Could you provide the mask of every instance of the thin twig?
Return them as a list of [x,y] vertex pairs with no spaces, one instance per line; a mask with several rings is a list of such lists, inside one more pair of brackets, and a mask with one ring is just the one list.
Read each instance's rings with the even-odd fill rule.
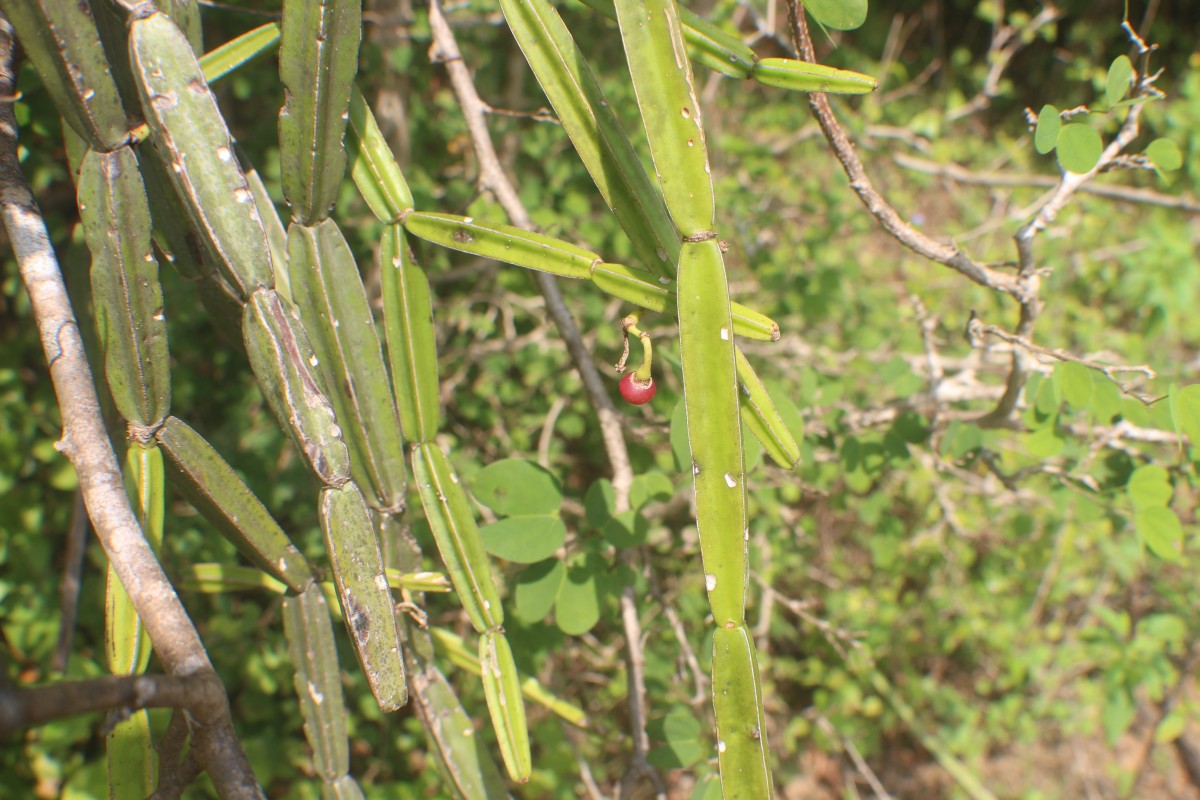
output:
[[[175,676],[208,676],[218,681],[200,638],[141,529],[129,503],[120,470],[106,430],[80,333],[44,221],[17,158],[17,125],[11,104],[0,103],[0,208],[39,331],[63,420],[63,435],[56,447],[72,461],[94,529],[151,639],[156,654],[169,671]],[[200,724],[192,742],[198,756],[222,797],[256,799],[263,796],[232,726],[227,702],[222,691],[218,702],[206,703],[193,709]],[[0,17],[0,95],[12,95],[14,86],[12,26]]]
[[[514,226],[533,231],[534,226],[512,183],[502,168],[485,121],[487,107],[480,98],[438,0],[432,0],[428,11],[434,41],[431,58],[444,64],[465,119],[478,162],[480,188],[492,192]],[[621,425],[621,420],[553,276],[535,271],[535,279],[546,302],[546,307],[570,353],[598,419],[611,468],[618,512],[629,509],[629,491],[633,477]],[[622,619],[626,643],[625,651],[629,669],[629,703],[633,752],[630,768],[622,781],[622,796],[628,796],[630,788],[641,778],[649,778],[658,796],[665,798],[665,790],[658,772],[646,761],[649,750],[641,629],[633,587],[625,587],[621,595]],[[632,566],[633,553],[625,556]]]
[[[815,603],[811,601],[803,601],[783,595],[776,590],[774,594],[776,601],[802,620],[815,627],[826,641],[844,661],[849,659],[848,645],[850,649],[858,649],[860,645],[859,639],[865,634],[861,632],[851,632],[815,615],[809,610]],[[768,584],[757,572],[751,571],[751,578],[765,590]]]
[[148,800],[178,800],[186,789],[196,778],[200,770],[191,751],[187,749],[189,734],[189,725],[185,711],[178,709],[171,715],[166,731],[155,746],[159,757],[158,786]]
[[680,647],[681,655],[692,677],[695,688],[690,703],[697,707],[709,702],[708,677],[704,672],[694,650],[689,643],[685,629],[673,605],[664,598],[660,587],[652,571],[649,572],[651,593],[664,611],[664,615]]
[[[1139,119],[1145,104],[1139,103],[1131,106],[1116,136],[1103,150],[1100,158],[1089,172],[1078,174],[1064,170],[1059,184],[1034,218],[1020,228],[1014,236],[1018,257],[1018,281],[1026,290],[1017,298],[1020,305],[1019,319],[1014,335],[1030,341],[1043,304],[1038,296],[1041,276],[1033,252],[1034,238],[1051,224],[1079,190],[1103,170],[1110,166],[1133,141],[1139,133]],[[978,420],[980,426],[1011,426],[1013,413],[1027,379],[1031,361],[1027,349],[1017,348],[1012,351],[1012,366],[1006,384],[1005,393],[992,411]],[[1139,91],[1149,93],[1152,88],[1148,80],[1144,78],[1139,83]]]
[[[809,104],[826,138],[850,180],[850,186],[887,233],[907,248],[928,259],[952,269],[978,284],[1021,300],[1025,290],[1013,275],[995,269],[973,260],[952,243],[939,242],[910,225],[874,186],[848,135],[837,120],[824,93],[809,93]],[[816,56],[803,13],[797,13],[796,0],[789,0],[788,5],[795,47],[804,60],[816,62]]]
[[571,725],[563,724],[561,727],[566,738],[572,743],[577,765],[580,771],[581,780],[590,800],[608,800],[597,783],[591,769],[590,765],[583,754],[583,733]]
[[86,550],[89,523],[81,492],[76,491],[66,541],[60,595],[60,613],[59,634],[54,654],[51,660],[51,669],[56,672],[66,672],[74,637]]
[[[941,163],[898,153],[892,156],[893,162],[904,169],[946,179],[960,184],[992,187],[1031,188],[1051,188],[1059,185],[1061,179],[1046,175],[995,173],[979,173],[955,163]],[[1182,211],[1189,214],[1200,214],[1200,200],[1187,195],[1169,195],[1146,188],[1092,183],[1087,183],[1078,188],[1078,192],[1130,204],[1149,205]]]
[[[1024,337],[1010,333],[993,325],[984,323],[976,316],[972,315],[968,322],[967,330],[968,338],[974,345],[985,335],[991,335],[1035,355],[1043,356],[1065,362],[1076,363],[1103,374],[1120,387],[1117,374],[1138,373],[1151,381],[1156,377],[1156,371],[1150,366],[1145,364],[1131,365],[1113,365],[1105,364],[1058,349],[1048,348],[1035,344]],[[1123,393],[1130,394],[1127,390],[1121,387]]]
[[[485,105],[475,89],[470,71],[464,62],[452,30],[438,3],[430,3],[430,22],[434,40],[432,58],[444,64],[464,115],[479,164],[479,186],[492,192],[514,226],[527,230],[535,228],[512,183],[501,167],[485,121]],[[632,478],[619,417],[601,377],[584,345],[572,315],[565,303],[553,277],[543,272],[535,272],[535,278],[546,302],[546,308],[568,348],[592,404],[596,411],[613,473],[613,485],[618,495],[627,494]]]
[[877,800],[893,800],[891,796],[853,743],[852,739],[842,734],[823,714],[816,719],[818,727],[828,735],[838,740],[858,771],[863,777],[871,788]]
[[1014,56],[1034,39],[1033,34],[1040,28],[1050,24],[1062,17],[1063,13],[1048,2],[1037,15],[1029,18],[1020,26],[1010,25],[1005,22],[1002,8],[995,16],[991,41],[985,61],[990,67],[979,91],[970,101],[946,114],[946,122],[953,122],[986,109],[1000,92],[1002,79]]

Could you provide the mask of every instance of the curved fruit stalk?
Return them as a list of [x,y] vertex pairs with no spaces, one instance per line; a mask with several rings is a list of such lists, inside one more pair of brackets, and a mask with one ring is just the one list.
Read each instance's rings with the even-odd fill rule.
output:
[[629,353],[629,335],[632,334],[638,337],[643,347],[643,363],[636,371],[626,374],[619,383],[619,390],[625,400],[633,405],[643,405],[651,401],[656,394],[657,388],[652,376],[652,345],[649,335],[637,327],[637,315],[629,315],[622,320],[622,328],[624,339],[624,352],[620,361],[615,368],[622,372]]

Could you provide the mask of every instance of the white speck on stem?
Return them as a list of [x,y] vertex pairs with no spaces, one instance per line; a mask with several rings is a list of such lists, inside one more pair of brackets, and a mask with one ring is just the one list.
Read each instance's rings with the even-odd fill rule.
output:
[[715,575],[710,573],[705,576],[706,587],[709,592],[715,590],[717,583],[717,579]]
[[723,326],[720,330],[720,336],[723,341],[729,341],[729,330]]
[[737,486],[737,482],[733,475],[729,473],[725,473],[724,477],[727,484],[731,489]]
[[718,752],[723,754],[726,750],[726,744],[724,740],[718,741]]

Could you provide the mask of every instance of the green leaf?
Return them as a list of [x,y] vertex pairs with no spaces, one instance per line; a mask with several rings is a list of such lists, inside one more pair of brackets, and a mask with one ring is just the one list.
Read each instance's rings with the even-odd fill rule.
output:
[[1169,508],[1161,506],[1154,506],[1138,510],[1135,516],[1135,526],[1138,534],[1147,547],[1156,555],[1166,561],[1177,562],[1182,561],[1182,555],[1179,548],[1183,535],[1182,525],[1174,512]]
[[566,580],[561,584],[557,598],[556,613],[556,622],[560,630],[569,635],[577,636],[587,632],[600,620],[600,600],[596,577],[595,560],[589,559],[572,565],[567,572]]
[[518,515],[479,528],[484,547],[489,554],[512,562],[529,564],[541,561],[552,556],[565,541],[567,530],[563,522],[557,516],[537,515]]
[[852,30],[861,26],[866,18],[868,7],[868,0],[806,0],[803,4],[807,11],[820,23],[826,27],[837,30]]
[[1058,109],[1052,105],[1044,105],[1038,115],[1034,138],[1036,151],[1043,155],[1050,153],[1055,149],[1062,124]]
[[1188,626],[1184,619],[1175,614],[1160,613],[1150,615],[1142,619],[1138,625],[1138,634],[1157,640],[1159,649],[1165,645],[1181,646],[1187,641],[1188,633]]
[[1168,744],[1179,738],[1184,732],[1188,719],[1188,714],[1182,707],[1176,707],[1161,721],[1155,732],[1154,741],[1159,744]]
[[1062,402],[1061,387],[1055,380],[1040,382],[1035,397],[1035,408],[1042,416],[1051,417],[1056,413]]
[[630,506],[634,509],[639,509],[648,502],[669,500],[674,493],[674,486],[668,476],[662,472],[656,469],[634,477],[630,491]]
[[615,509],[615,490],[611,482],[607,479],[602,478],[595,481],[589,488],[584,498],[585,518],[591,527],[600,531],[612,516]]
[[511,458],[492,463],[479,472],[471,484],[476,499],[498,514],[513,515],[551,514],[557,511],[562,501],[562,495],[555,476],[536,464],[527,460]]
[[645,542],[648,529],[648,523],[646,519],[635,511],[630,510],[614,516],[609,519],[601,529],[601,533],[607,541],[617,548],[624,548],[637,546]]
[[649,763],[661,769],[677,769],[689,767],[697,763],[706,755],[707,745],[703,738],[701,725],[694,712],[688,708],[674,708],[664,718],[651,721],[647,726],[647,732],[652,739],[664,744],[652,749],[648,756]]
[[1200,385],[1193,385],[1182,388],[1179,392],[1177,398],[1178,404],[1179,428],[1191,441],[1194,446],[1200,447]]
[[983,431],[976,425],[960,420],[951,421],[941,439],[941,449],[944,455],[952,459],[959,459],[983,445]]
[[1093,377],[1092,370],[1076,362],[1061,362],[1055,367],[1054,380],[1058,382],[1061,395],[1066,402],[1076,408],[1083,409],[1088,407],[1093,395]]
[[1103,708],[1102,715],[1102,722],[1109,745],[1115,744],[1116,740],[1126,731],[1133,720],[1136,710],[1128,691],[1122,687],[1118,687],[1110,691]]
[[1056,144],[1059,164],[1067,171],[1079,174],[1087,173],[1097,165],[1103,151],[1103,143],[1099,133],[1086,123],[1070,123],[1063,126],[1058,135]]
[[1126,490],[1135,510],[1139,511],[1155,507],[1166,507],[1174,493],[1167,470],[1158,465],[1145,465],[1134,471],[1129,478]]
[[1109,424],[1121,411],[1121,401],[1120,392],[1116,384],[1106,377],[1102,379],[1096,379],[1093,384],[1093,394],[1091,406],[1095,421],[1100,424]]
[[1173,382],[1169,386],[1166,400],[1171,424],[1170,431],[1178,436],[1182,433],[1179,394],[1179,388],[1177,384]]
[[1065,443],[1064,438],[1059,434],[1056,423],[1037,430],[1022,437],[1026,451],[1031,455],[1038,458],[1051,458],[1062,453]]
[[1110,108],[1120,101],[1130,89],[1133,72],[1133,67],[1129,58],[1125,55],[1116,57],[1110,66],[1107,74],[1105,96],[1105,104]]
[[566,574],[566,569],[562,561],[555,559],[548,559],[529,567],[518,574],[515,585],[513,615],[520,621],[527,624],[533,624],[544,620],[554,606],[557,596]]
[[1183,165],[1183,158],[1181,150],[1175,141],[1164,138],[1159,138],[1151,142],[1143,153],[1154,165],[1159,172],[1170,172],[1178,170]]

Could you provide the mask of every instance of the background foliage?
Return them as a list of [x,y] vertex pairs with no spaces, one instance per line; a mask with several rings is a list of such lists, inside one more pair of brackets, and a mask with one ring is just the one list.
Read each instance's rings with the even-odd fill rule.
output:
[[[958,796],[939,763],[943,751],[964,760],[999,797],[1194,796],[1195,592],[1196,397],[1185,388],[1196,370],[1197,212],[1081,194],[1038,241],[1045,303],[1035,342],[1107,364],[1149,364],[1159,377],[1118,374],[1125,391],[1099,371],[1048,358],[1026,388],[1021,431],[984,429],[973,422],[993,404],[1009,360],[1002,342],[972,343],[964,333],[973,314],[1004,329],[1016,325],[1011,305],[886,238],[847,188],[801,98],[699,72],[734,295],[781,322],[784,339],[751,350],[803,443],[802,466],[788,474],[751,452],[752,623],[758,627],[777,777],[789,797],[865,795],[861,758],[895,797]],[[646,410],[627,408],[637,512],[614,518],[600,441],[588,406],[527,273],[431,248],[419,254],[433,281],[447,436],[460,473],[497,525],[483,531],[503,567],[518,666],[589,712],[590,730],[566,734],[557,718],[532,710],[535,775],[522,797],[575,796],[584,762],[602,787],[619,781],[627,752],[623,648],[614,592],[632,578],[641,600],[655,755],[681,797],[713,789],[709,699],[686,655],[706,671],[705,606],[686,475],[680,472],[681,389],[670,321],[644,318],[657,343],[660,393]],[[1012,259],[1012,237],[1058,174],[1054,158],[1037,154],[1024,110],[1098,103],[1110,61],[1128,50],[1119,3],[1062,2],[1063,20],[1031,32],[983,109],[961,116],[985,82],[993,21],[1029,19],[1041,5],[951,0],[875,5],[863,29],[822,43],[822,62],[880,76],[879,93],[837,105],[875,179],[915,226],[955,241],[982,262]],[[47,680],[60,624],[57,584],[76,486],[71,467],[53,448],[61,427],[16,266],[5,256],[0,287],[0,621],[9,681]],[[311,482],[263,404],[239,345],[208,319],[191,284],[163,269],[173,360],[174,408],[225,454],[310,558],[322,558]],[[428,60],[429,34],[423,9],[380,3],[364,40],[362,77],[421,208],[500,219],[491,199],[476,192],[470,145],[442,69]],[[315,797],[275,598],[260,594],[183,595],[224,677],[248,753],[271,797]],[[538,226],[621,261],[628,248],[557,127],[525,115],[492,115],[491,128]],[[1141,143],[1166,135],[1183,149],[1183,168],[1171,174],[1123,171],[1095,182],[1186,195],[1200,171],[1200,68],[1191,38],[1200,9],[1153,5],[1148,29],[1167,98],[1146,108]],[[41,728],[0,750],[0,796],[95,797],[104,782],[98,719],[80,717]],[[426,768],[420,728],[409,712],[381,718],[360,675],[346,671],[355,772],[370,797],[438,796],[437,773]],[[60,140],[48,102],[30,69],[21,75],[24,162],[65,264],[87,268]],[[545,103],[493,5],[475,0],[450,15],[481,94],[496,108],[535,112]],[[218,92],[236,137],[279,198],[275,107],[282,94],[272,59],[235,74]],[[68,677],[103,674],[103,552],[90,548]],[[562,13],[585,42],[614,108],[633,108],[615,28],[572,3]],[[192,562],[238,559],[182,499],[170,506],[164,562],[176,574]],[[562,286],[598,362],[617,360],[622,306],[569,283]],[[380,227],[347,182],[338,212],[361,264],[369,264]],[[535,510],[558,546],[535,552],[505,551],[505,518]],[[261,21],[234,4],[204,10],[209,48]],[[538,506],[504,504],[488,491],[506,469],[530,470]],[[766,8],[721,1],[707,15],[746,26]],[[920,164],[956,164],[994,180],[974,185],[934,175]],[[430,596],[429,614],[442,627],[464,629],[455,601]],[[927,390],[939,381],[979,390],[960,402],[933,404]],[[622,548],[644,545],[650,570],[634,576],[619,561]],[[482,692],[471,679],[455,681],[470,711],[482,719]],[[778,55],[777,41],[757,42],[759,55]],[[930,374],[931,351],[945,374]]]

